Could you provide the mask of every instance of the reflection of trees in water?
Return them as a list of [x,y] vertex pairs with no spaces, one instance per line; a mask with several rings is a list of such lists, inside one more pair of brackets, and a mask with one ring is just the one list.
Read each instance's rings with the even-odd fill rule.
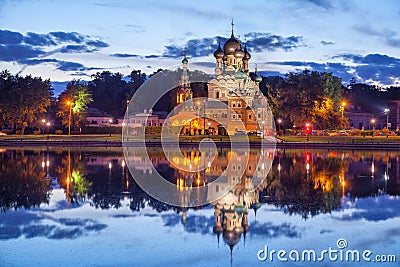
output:
[[0,159],[0,202],[1,210],[5,211],[9,209],[17,209],[21,207],[28,209],[31,207],[38,206],[42,203],[49,203],[49,180],[46,179],[46,174],[41,167],[41,156],[37,154],[31,154],[26,157],[22,151],[14,151],[14,153],[4,153]]
[[[307,171],[304,155],[296,153],[292,154],[278,155],[268,176],[268,186],[263,190],[261,199],[266,199],[266,201],[284,209],[288,214],[300,214],[303,218],[329,212],[340,207],[342,194],[340,180],[341,170],[347,170],[348,164],[340,159],[328,157],[324,158],[313,155],[309,163],[311,168]],[[277,167],[280,163],[280,168]]]

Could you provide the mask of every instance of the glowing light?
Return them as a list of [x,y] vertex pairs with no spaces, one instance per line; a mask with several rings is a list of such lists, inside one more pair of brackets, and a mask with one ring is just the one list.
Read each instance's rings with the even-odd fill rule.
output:
[[373,162],[372,161],[371,172],[374,173],[375,171],[375,167]]
[[209,169],[211,166],[211,162],[209,160],[207,166]]
[[306,169],[308,172],[310,168],[310,164],[308,162],[306,165]]
[[279,173],[281,170],[281,165],[282,164],[278,163],[278,168],[277,166]]
[[41,164],[42,166],[43,169],[45,166],[45,162],[43,160]]
[[108,165],[109,169],[113,168],[112,167],[112,165],[111,161]]
[[48,159],[46,162],[46,166],[49,167],[50,163],[50,161]]
[[122,163],[122,167],[125,167],[125,161],[123,159],[121,165]]
[[385,181],[389,180],[389,176],[387,175],[386,170],[384,174],[384,179]]

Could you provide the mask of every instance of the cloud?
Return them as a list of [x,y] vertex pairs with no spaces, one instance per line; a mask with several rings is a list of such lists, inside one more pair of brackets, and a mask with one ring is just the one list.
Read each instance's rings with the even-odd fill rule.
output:
[[49,35],[45,34],[39,34],[31,32],[28,32],[26,36],[23,39],[23,41],[27,44],[34,46],[53,46],[57,44]]
[[326,41],[322,40],[321,43],[322,45],[327,46],[334,45],[335,43],[330,41]]
[[21,43],[22,39],[23,39],[23,35],[17,32],[13,32],[8,30],[0,30],[0,45],[17,44]]
[[[183,45],[175,45],[175,44],[164,46],[164,52],[160,55],[153,55],[145,56],[145,58],[180,58],[185,54],[191,57],[203,57],[211,55],[217,47],[218,40],[220,40],[222,45],[228,40],[227,38],[216,36],[218,37],[207,37],[196,39],[190,39]],[[298,47],[302,47],[306,46],[302,36],[293,36],[285,37],[269,33],[251,32],[244,35],[247,40],[247,47],[249,51],[259,52],[268,51],[275,51],[281,49],[285,51],[290,51]]]
[[383,29],[379,30],[373,28],[369,25],[367,24],[363,24],[365,25],[356,26],[355,29],[356,30],[361,33],[370,36],[375,36],[380,38],[388,45],[396,48],[400,47],[400,38],[396,38],[397,34],[395,31],[387,29]]
[[0,30],[0,60],[8,62],[15,62],[21,65],[21,68],[18,74],[24,71],[26,67],[46,63],[55,63],[56,69],[67,71],[78,71],[94,69],[97,68],[88,68],[79,63],[61,61],[45,58],[58,53],[66,54],[73,53],[90,53],[109,46],[106,42],[83,35],[76,32],[61,32],[61,31],[45,33],[44,34],[40,33],[29,32],[24,35],[20,33],[7,30]]
[[135,54],[119,53],[114,53],[116,54],[112,54],[111,56],[123,58],[136,57],[140,57],[140,56]]
[[271,51],[275,51],[279,49],[283,49],[285,51],[290,51],[298,47],[304,47],[306,46],[303,40],[303,36],[297,36],[283,37],[275,34],[267,33],[252,32],[244,35],[244,37],[248,39],[247,43],[247,47],[251,50],[257,52],[261,52],[266,50]]
[[392,85],[395,78],[400,76],[400,59],[397,58],[379,54],[369,54],[364,56],[355,54],[341,54],[331,58],[333,59],[339,59],[345,61],[340,63],[336,62],[330,62],[322,63],[299,61],[269,62],[266,63],[268,64],[290,66],[294,67],[296,71],[300,71],[304,69],[309,69],[322,72],[331,72],[336,76],[340,77],[344,82],[348,81],[353,77],[358,77],[359,82],[370,83],[372,82],[383,85]]
[[306,1],[315,5],[324,9],[332,9],[333,7],[330,2],[329,0],[306,0]]
[[35,48],[31,46],[23,44],[9,44],[7,45],[0,45],[0,60],[10,62],[15,61],[19,62],[19,61],[31,58],[34,58],[42,55],[46,53],[43,50]]
[[86,38],[80,34],[75,32],[62,32],[58,31],[60,32],[50,32],[49,35],[54,36],[57,41],[62,43],[63,42],[69,42],[82,43]]
[[104,48],[109,46],[108,44],[100,40],[89,40],[91,41],[87,41],[86,43],[89,47],[90,46],[98,48]]

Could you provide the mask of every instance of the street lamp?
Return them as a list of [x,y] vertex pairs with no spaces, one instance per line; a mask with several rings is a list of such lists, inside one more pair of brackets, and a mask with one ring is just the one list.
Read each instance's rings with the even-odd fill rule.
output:
[[278,131],[280,131],[280,125],[282,121],[280,118],[277,120],[278,124]]
[[340,111],[341,109],[341,117],[343,120],[344,116],[344,109],[346,105],[346,102],[342,101]]
[[67,101],[67,105],[69,106],[69,112],[68,127],[68,134],[70,137],[71,131],[71,124],[72,114],[72,110],[73,102],[71,101]]
[[[44,119],[41,120],[41,121],[43,125],[45,124],[46,120]],[[43,135],[44,133],[44,127],[41,127],[42,133]]]
[[48,122],[45,124],[47,125],[48,133],[47,139],[49,139],[49,132],[50,134],[49,128],[51,124],[52,123]]
[[111,123],[114,121],[111,119],[110,118],[108,122],[109,122],[110,131],[109,136],[113,135],[112,134],[111,129]]
[[387,108],[386,109],[385,107],[384,112],[386,116],[386,129],[389,130],[388,125],[388,118],[390,110]]
[[373,125],[373,129],[371,130],[375,131],[375,120],[373,117],[371,120],[371,124]]
[[211,122],[208,122],[208,136],[210,139],[210,130]]

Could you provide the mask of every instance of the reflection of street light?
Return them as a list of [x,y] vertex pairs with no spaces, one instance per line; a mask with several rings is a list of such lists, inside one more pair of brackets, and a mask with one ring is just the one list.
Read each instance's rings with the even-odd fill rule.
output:
[[262,123],[261,133],[261,137],[264,138],[264,125],[265,121],[260,122]]
[[371,119],[371,124],[373,125],[373,129],[371,130],[375,131],[375,119],[373,119],[375,118]]
[[73,102],[69,101],[67,101],[67,105],[69,106],[69,112],[68,127],[68,134],[70,137],[71,129],[71,124],[72,110]]

